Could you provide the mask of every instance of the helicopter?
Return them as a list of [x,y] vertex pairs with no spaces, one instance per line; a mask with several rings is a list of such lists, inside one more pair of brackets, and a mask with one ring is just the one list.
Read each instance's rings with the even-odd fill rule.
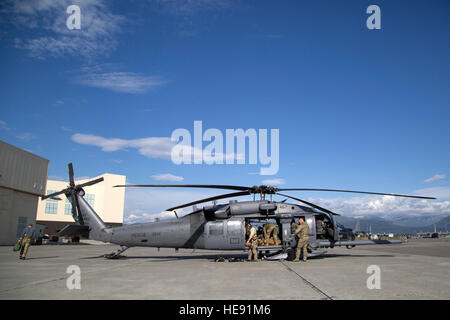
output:
[[[124,251],[132,247],[175,248],[221,250],[246,250],[246,225],[250,223],[254,224],[275,223],[280,236],[280,242],[269,245],[258,246],[258,252],[270,260],[288,259],[293,261],[297,240],[292,231],[292,223],[301,218],[309,225],[309,236],[308,251],[311,256],[324,254],[323,249],[344,246],[351,248],[357,245],[392,244],[399,243],[403,240],[354,240],[354,238],[341,239],[339,231],[343,228],[334,220],[339,214],[299,198],[280,192],[291,191],[317,191],[354,193],[425,199],[437,199],[430,197],[386,193],[331,189],[291,188],[279,188],[264,185],[252,186],[180,184],[170,185],[118,185],[113,187],[187,188],[203,188],[229,190],[233,192],[202,199],[168,208],[167,211],[173,211],[176,219],[164,220],[140,224],[108,227],[84,198],[85,193],[83,188],[102,182],[102,178],[75,185],[73,165],[68,163],[69,185],[63,190],[41,197],[43,201],[48,198],[59,200],[58,195],[64,194],[72,206],[72,214],[75,224],[68,225],[58,232],[58,236],[67,237],[81,236],[100,241],[120,245],[117,251],[103,256],[110,259],[119,258]],[[231,200],[227,203],[217,204],[217,200],[253,195],[253,201],[243,201]],[[176,211],[193,205],[194,210],[180,218]],[[282,201],[272,201],[272,194],[287,198]],[[196,204],[202,204],[213,201],[213,204],[197,208]],[[298,203],[286,203],[287,199],[293,200]],[[270,194],[270,200],[265,199]],[[260,199],[256,199],[257,194]]]

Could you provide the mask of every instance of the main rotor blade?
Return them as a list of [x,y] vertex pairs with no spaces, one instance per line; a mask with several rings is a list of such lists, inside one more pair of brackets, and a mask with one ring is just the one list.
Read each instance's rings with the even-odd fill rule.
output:
[[164,187],[185,188],[206,188],[219,189],[236,190],[245,191],[253,189],[250,187],[239,186],[225,185],[184,185],[176,184],[178,185],[152,184],[149,184],[145,185],[117,185],[113,187]]
[[242,196],[251,194],[249,193],[251,192],[245,191],[243,192],[238,192],[230,193],[222,195],[212,197],[203,199],[188,203],[184,204],[171,208],[167,209],[167,211],[171,211],[173,210],[182,208],[200,203],[212,201],[226,198]]
[[399,194],[385,193],[371,192],[359,191],[347,190],[327,189],[321,189],[301,188],[287,188],[283,189],[276,189],[279,191],[320,191],[339,192],[356,193],[365,194],[384,195],[402,197],[414,198],[425,199],[437,199],[433,197],[417,196]]
[[69,163],[68,166],[69,172],[69,176],[70,186],[73,187],[75,186],[74,178],[74,174],[73,167],[72,163]]
[[64,189],[64,190],[50,194],[46,195],[41,197],[41,200],[45,200],[49,198],[52,198],[58,195],[62,194],[66,192],[66,189]]
[[324,208],[314,204],[298,198],[283,194],[279,193],[276,193],[276,194],[281,196],[290,198],[294,200],[296,200],[303,203],[308,205],[314,208],[327,213],[330,214],[338,216],[340,215],[336,213]]
[[81,184],[76,186],[81,188],[84,187],[89,186],[103,181],[105,179],[102,177],[97,179]]

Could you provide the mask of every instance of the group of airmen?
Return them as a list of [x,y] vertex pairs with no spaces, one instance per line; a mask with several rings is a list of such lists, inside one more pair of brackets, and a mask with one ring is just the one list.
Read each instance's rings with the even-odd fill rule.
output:
[[[303,261],[306,262],[308,253],[307,249],[309,238],[309,227],[303,218],[298,218],[298,224],[292,221],[291,228],[291,233],[297,237],[298,241],[297,240],[296,256],[294,260],[296,262],[300,261],[300,253],[303,252]],[[258,241],[257,229],[249,223],[247,223],[246,226],[247,241],[245,245],[249,247],[248,254],[248,261],[252,261],[252,257],[254,261],[258,261],[258,250],[257,250],[259,239]],[[263,226],[264,242],[265,246],[268,246],[271,236],[275,245],[279,243],[276,224],[272,223],[267,223]]]

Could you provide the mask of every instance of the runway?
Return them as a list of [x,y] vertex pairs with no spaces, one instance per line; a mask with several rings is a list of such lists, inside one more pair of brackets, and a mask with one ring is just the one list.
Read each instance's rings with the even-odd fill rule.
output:
[[[244,252],[198,250],[194,251],[180,249],[178,253],[173,249],[132,248],[124,253],[125,257],[117,260],[106,260],[101,255],[117,250],[117,245],[54,245],[32,246],[26,261],[18,260],[18,254],[12,251],[12,247],[0,247],[0,299],[198,299],[202,300],[217,299],[221,300],[236,299],[310,299],[314,300],[359,299],[450,299],[450,239],[411,240],[407,244],[393,245],[366,246],[352,249],[340,248],[329,249],[325,256],[312,258],[306,262],[272,261],[250,262],[213,262],[217,256],[247,258]],[[66,273],[69,266],[78,266],[80,271],[80,289],[69,289],[66,282],[72,274]],[[381,289],[369,289],[366,282],[372,274],[368,272],[368,266],[379,266]]]

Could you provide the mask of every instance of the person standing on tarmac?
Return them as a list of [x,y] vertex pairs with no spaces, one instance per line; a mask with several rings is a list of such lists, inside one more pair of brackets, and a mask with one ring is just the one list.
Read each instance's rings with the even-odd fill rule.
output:
[[295,231],[294,232],[294,236],[295,234],[298,238],[296,254],[296,257],[294,261],[298,262],[300,259],[300,252],[302,249],[303,253],[303,261],[306,262],[307,260],[307,248],[309,240],[309,227],[307,223],[302,219],[304,218],[299,218],[299,225]]
[[245,245],[249,247],[248,254],[248,261],[251,261],[253,256],[254,261],[258,262],[258,254],[257,249],[258,243],[257,232],[256,228],[249,223],[247,223],[246,230],[247,228],[248,238],[248,239]]
[[29,224],[23,231],[20,238],[19,238],[18,242],[21,242],[20,259],[25,260],[27,255],[28,249],[31,244],[31,242],[36,243],[36,233],[34,229],[32,228],[33,224]]

